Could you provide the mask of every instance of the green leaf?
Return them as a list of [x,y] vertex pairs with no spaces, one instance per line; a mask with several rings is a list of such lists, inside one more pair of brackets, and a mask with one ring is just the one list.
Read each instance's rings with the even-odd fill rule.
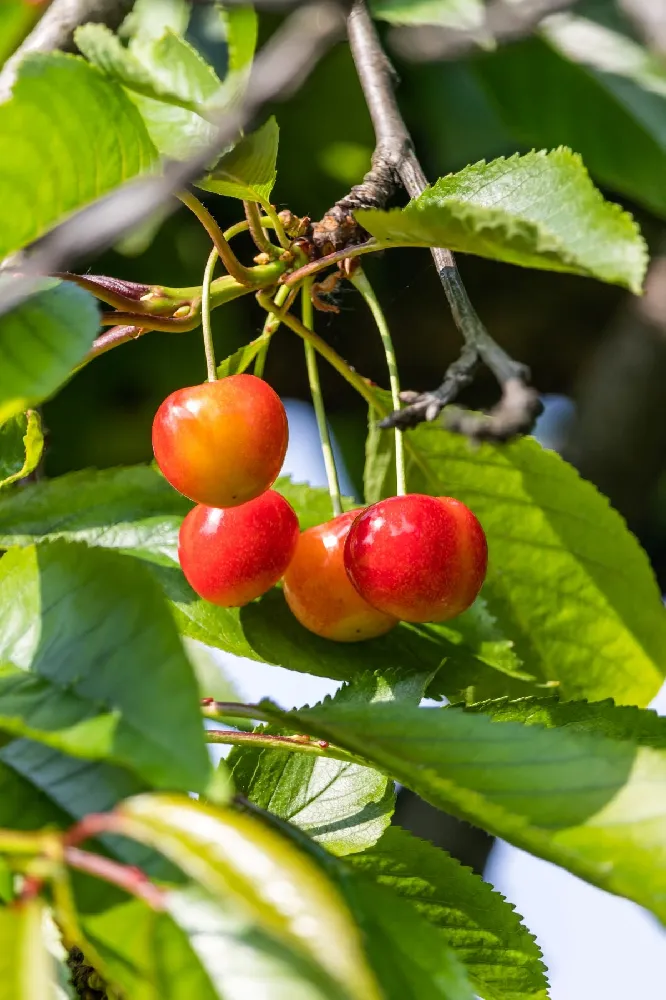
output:
[[[666,669],[666,612],[648,559],[622,518],[599,492],[556,454],[528,438],[500,447],[484,444],[473,450],[465,439],[433,425],[423,425],[406,435],[408,487],[411,491],[453,496],[468,504],[483,524],[489,543],[489,571],[482,593],[503,632],[515,641],[516,651],[529,673],[557,686],[564,698],[614,699],[619,703],[647,704],[660,689]],[[372,472],[374,457],[370,454],[366,482],[374,490],[368,501],[393,492],[390,478]],[[393,448],[393,433],[383,431],[377,458],[381,471],[386,451]]]
[[[43,288],[20,305],[0,318],[0,424],[52,395],[67,378],[89,350],[99,326],[99,313],[93,296],[71,284],[48,280]],[[0,279],[0,287],[11,279]],[[0,121],[4,106],[0,104]]]
[[227,74],[217,99],[217,105],[230,108],[242,100],[248,83],[258,39],[258,18],[253,6],[232,6],[219,12],[223,23],[227,47]]
[[647,264],[647,249],[634,220],[618,206],[605,201],[591,181],[580,157],[563,146],[550,152],[540,151],[471,165],[456,173],[442,178],[404,208],[387,211],[372,209],[354,213],[360,224],[379,240],[403,246],[440,246],[523,266],[585,275],[626,287],[639,295]]
[[[215,809],[187,798],[173,796],[145,795],[126,801],[117,811],[118,831],[160,851],[223,903],[231,898],[260,927],[284,940],[319,965],[353,997],[363,1000],[379,998],[374,978],[365,964],[356,930],[338,894],[307,857],[267,827],[250,816],[223,809]],[[285,877],[290,891],[285,895]]]
[[82,545],[59,541],[46,546],[10,550],[0,561],[0,661],[12,663],[16,669],[0,671],[0,727],[14,735],[29,736],[79,757],[122,764],[159,787],[203,790],[210,774],[201,724],[195,679],[162,596],[143,566],[137,561]]
[[[523,143],[540,147],[564,143],[579,151],[592,174],[607,187],[630,197],[663,217],[666,213],[666,192],[662,181],[666,167],[666,74],[653,55],[628,38],[585,19],[569,15],[557,15],[543,23],[540,38],[532,38],[473,61],[472,70],[507,127]],[[539,95],[538,103],[533,100],[535,89]]]
[[60,993],[58,986],[56,964],[46,944],[44,930],[46,907],[41,899],[33,899],[18,905],[0,907],[0,939],[2,946],[0,953],[0,1000],[58,1000]]
[[225,196],[267,204],[276,179],[276,165],[279,136],[279,129],[275,118],[271,117],[261,128],[245,137],[228,153],[219,160],[213,170],[202,180],[196,183],[198,187]]
[[0,489],[27,477],[36,469],[42,456],[44,441],[40,417],[37,411],[30,410],[13,417],[0,426]]
[[395,826],[389,828],[378,842],[368,850],[348,858],[354,870],[374,879],[414,904],[423,917],[440,929],[447,943],[465,966],[477,992],[486,1000],[544,1000],[547,996],[547,981],[539,947],[511,905],[485,881],[445,852]]
[[[600,887],[638,902],[666,921],[666,879],[663,861],[666,851],[666,753],[636,739],[610,739],[595,732],[571,731],[568,726],[550,729],[511,721],[501,722],[481,710],[468,711],[457,707],[429,709],[394,703],[360,706],[329,703],[296,712],[272,714],[294,729],[326,739],[363,756],[438,807],[459,816],[536,855],[557,863]],[[529,719],[531,708],[527,702],[525,716]]]
[[[234,747],[227,759],[236,788],[254,804],[297,826],[332,853],[340,856],[365,850],[379,839],[390,822],[395,806],[394,784],[386,776],[372,769],[347,762],[278,750],[257,750],[250,747]],[[407,683],[398,675],[397,680],[388,676],[364,674],[336,693],[334,701],[352,701],[367,704],[380,700],[405,699],[419,702],[430,679],[428,675],[414,677]],[[258,732],[281,733],[280,727],[260,727]]]
[[4,165],[0,181],[0,201],[13,209],[5,215],[0,233],[0,259],[32,242],[67,214],[89,203],[126,180],[147,171],[155,161],[155,151],[137,111],[121,87],[81,58],[60,53],[30,55],[22,62],[11,100],[0,105],[0,162]]
[[271,335],[262,334],[246,345],[242,346],[218,365],[217,370],[218,378],[223,378],[227,376],[244,372],[248,368],[264,345],[270,343]]
[[370,8],[375,18],[397,25],[433,25],[460,30],[472,30],[482,26],[485,8],[482,0],[372,0]]
[[177,558],[176,550],[180,523],[192,504],[174,490],[155,468],[150,466],[136,466],[128,468],[82,471],[28,485],[20,493],[10,492],[0,498],[0,547],[29,544],[35,541],[59,539],[85,542],[90,545],[116,549],[137,550],[172,564]]

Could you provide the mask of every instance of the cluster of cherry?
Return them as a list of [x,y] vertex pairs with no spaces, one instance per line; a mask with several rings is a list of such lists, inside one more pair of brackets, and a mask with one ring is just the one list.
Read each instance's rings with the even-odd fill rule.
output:
[[412,494],[388,498],[361,510],[354,510],[300,533],[297,515],[284,497],[270,488],[280,472],[289,439],[286,413],[278,396],[266,382],[252,375],[240,374],[173,392],[160,406],[153,422],[153,450],[160,469],[172,486],[197,504],[185,517],[179,535],[179,561],[189,583],[202,598],[223,607],[241,607],[263,594],[283,578],[285,600],[300,623],[319,636],[346,643],[383,635],[401,620],[411,622],[440,622],[458,615],[473,603],[485,578],[487,562],[486,538],[479,522],[466,505],[452,498]]

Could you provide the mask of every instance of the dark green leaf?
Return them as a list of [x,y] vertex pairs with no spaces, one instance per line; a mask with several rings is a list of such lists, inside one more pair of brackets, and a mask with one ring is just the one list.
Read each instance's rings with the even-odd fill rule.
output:
[[156,154],[139,114],[121,87],[81,58],[60,53],[29,55],[22,63],[12,98],[0,106],[0,162],[4,163],[0,183],[0,201],[12,210],[4,214],[0,240],[0,259],[34,240],[67,214],[87,204],[133,176],[143,173],[153,164]]
[[[565,143],[580,152],[590,171],[601,183],[662,215],[666,214],[666,192],[662,181],[666,167],[666,75],[661,65],[634,41],[581,18],[560,15],[544,24],[541,38],[530,39],[476,60],[471,67],[507,126],[524,144],[540,147]],[[532,99],[536,89],[539,100]]]
[[[489,572],[482,593],[505,634],[512,638],[526,671],[560,687],[563,697],[601,699],[611,696],[618,702],[646,705],[660,689],[666,668],[666,613],[648,559],[620,516],[600,493],[560,457],[528,438],[500,447],[484,444],[473,450],[465,439],[433,425],[423,425],[406,435],[408,489],[412,491],[454,496],[468,504],[482,522],[489,544]],[[370,453],[366,473],[369,501],[394,492],[390,478],[382,474],[387,452],[393,448],[393,433],[383,431],[377,452],[377,474],[372,470],[376,459]],[[480,688],[476,700],[484,697]]]
[[471,165],[440,180],[404,208],[387,211],[368,209],[354,213],[363,227],[381,241],[404,246],[441,246],[522,266],[581,274],[622,285],[640,294],[647,263],[646,246],[633,219],[617,205],[605,201],[591,181],[579,156],[563,146],[550,152],[541,151]]
[[[99,315],[95,299],[88,293],[68,283],[47,282],[42,290],[33,295],[19,306],[0,318],[0,423],[51,396],[67,378],[89,349],[99,326]],[[5,105],[0,105],[0,123],[2,118],[2,111]],[[11,279],[0,279],[0,286]]]
[[58,988],[56,963],[49,951],[45,940],[44,927],[46,908],[42,899],[32,899],[17,906],[0,906],[0,940],[2,944],[0,951],[0,1000],[57,1000],[60,992]]
[[24,478],[34,471],[42,456],[44,440],[39,412],[30,410],[13,417],[0,426],[0,489]]
[[540,949],[510,904],[485,881],[448,854],[394,826],[389,828],[378,842],[367,851],[348,858],[355,870],[375,879],[415,905],[423,917],[439,928],[448,944],[465,966],[477,992],[486,1000],[544,1000],[547,996],[547,982]]
[[279,135],[279,129],[275,118],[271,117],[260,129],[246,136],[228,153],[219,160],[213,170],[202,180],[197,182],[197,186],[220,195],[267,204],[276,179],[276,165]]
[[435,805],[476,824],[530,852],[558,864],[601,887],[639,902],[666,922],[666,879],[663,861],[666,850],[666,753],[633,739],[611,739],[592,732],[497,721],[485,713],[457,708],[421,708],[393,703],[364,706],[327,703],[314,708],[279,715],[292,729],[326,739],[368,759]]
[[142,564],[112,552],[60,541],[44,546],[10,550],[0,561],[0,659],[22,669],[0,675],[0,718],[11,734],[31,736],[77,756],[123,764],[159,787],[203,790],[210,773],[201,724],[195,679],[162,596]]
[[[364,1000],[379,998],[374,979],[364,961],[356,929],[337,892],[311,861],[265,825],[250,817],[227,809],[215,809],[187,798],[172,796],[145,795],[126,801],[117,811],[119,831],[163,853],[223,904],[230,900],[245,910],[255,924],[269,933],[277,934],[318,964],[352,997]],[[290,891],[285,895],[285,877]]]

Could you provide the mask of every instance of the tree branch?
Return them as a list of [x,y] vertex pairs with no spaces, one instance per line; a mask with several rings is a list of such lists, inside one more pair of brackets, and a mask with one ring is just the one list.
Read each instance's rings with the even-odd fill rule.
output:
[[[431,248],[432,255],[456,324],[465,342],[461,357],[449,368],[439,389],[425,394],[402,394],[409,404],[404,410],[396,411],[382,422],[381,427],[410,427],[426,420],[434,420],[445,406],[472,380],[478,362],[483,361],[496,377],[502,389],[502,397],[497,407],[489,415],[447,415],[446,425],[472,438],[506,440],[518,433],[529,432],[540,409],[537,392],[526,385],[529,375],[527,368],[510,358],[486,331],[467,294],[451,251],[444,248]],[[393,71],[383,50],[364,0],[355,0],[348,22],[349,41],[359,77],[374,127],[377,144],[372,164],[378,167],[382,164],[398,177],[411,198],[417,197],[427,188],[428,184],[395,98]]]
[[81,24],[92,21],[105,24],[116,29],[133,5],[134,0],[53,0],[33,30],[7,61],[0,72],[0,102],[8,99],[17,76],[19,65],[26,56],[32,53],[71,49],[74,30]]
[[342,34],[344,27],[344,10],[333,0],[314,0],[293,13],[263,48],[254,62],[245,98],[238,110],[227,113],[214,123],[218,126],[215,137],[195,155],[184,161],[162,161],[162,172],[130,181],[75,213],[40,238],[25,254],[21,263],[21,276],[5,283],[0,301],[0,316],[14,307],[35,290],[36,279],[56,271],[69,270],[76,261],[87,258],[111,246],[123,235],[169,203],[173,195],[203,175],[220,151],[236,139],[240,132],[250,129],[267,104],[287,99],[299,88],[324,53]]

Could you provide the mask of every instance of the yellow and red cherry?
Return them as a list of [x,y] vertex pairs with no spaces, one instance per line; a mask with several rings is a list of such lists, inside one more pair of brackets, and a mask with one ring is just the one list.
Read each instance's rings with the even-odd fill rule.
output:
[[383,500],[369,507],[357,517],[351,526],[345,546],[345,566],[350,579],[362,597],[378,610],[408,622],[441,622],[455,617],[472,605],[483,583],[487,567],[487,545],[484,532],[477,518],[465,504],[453,498],[410,494]]
[[179,561],[187,581],[200,597],[222,607],[241,607],[265,593],[283,576],[294,554],[299,536],[298,519],[292,507],[279,493],[269,490],[256,499],[235,507],[221,508],[198,505],[187,514],[181,526],[179,537]]
[[397,624],[396,619],[375,609],[362,598],[348,578],[344,563],[344,546],[350,527],[359,512],[349,511],[324,524],[309,528],[300,535],[294,556],[284,577],[284,595],[293,614],[305,628],[324,638],[341,642],[361,641],[383,635]]
[[215,507],[232,507],[255,499],[271,486],[279,474],[287,448],[288,430],[286,413],[280,398],[266,382],[250,374],[239,374],[175,391],[162,402],[154,418],[152,433],[153,452],[160,470],[176,490],[198,503]]

